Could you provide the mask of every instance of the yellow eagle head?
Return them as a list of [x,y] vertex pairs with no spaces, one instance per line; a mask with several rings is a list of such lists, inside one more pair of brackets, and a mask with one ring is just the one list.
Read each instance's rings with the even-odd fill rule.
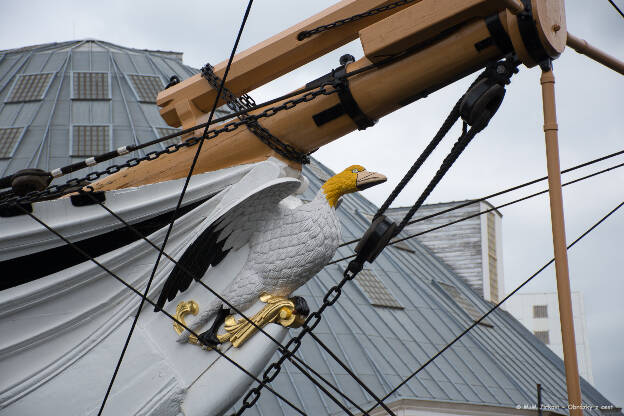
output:
[[360,165],[352,165],[329,179],[323,184],[322,189],[328,202],[331,207],[335,207],[339,198],[343,195],[365,189],[384,182],[387,180],[386,176],[375,172],[370,172]]

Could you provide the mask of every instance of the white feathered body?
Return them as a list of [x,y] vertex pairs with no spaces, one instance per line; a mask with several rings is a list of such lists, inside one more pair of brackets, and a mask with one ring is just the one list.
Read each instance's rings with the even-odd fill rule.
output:
[[333,208],[330,207],[321,191],[315,199],[294,209],[289,209],[280,204],[273,212],[268,213],[264,222],[253,235],[250,241],[250,252],[245,266],[233,283],[233,287],[225,293],[225,297],[237,306],[244,307],[257,300],[260,293],[265,292],[275,295],[287,296],[314,276],[331,260],[337,249],[340,239],[340,224]]
[[[291,209],[282,204],[276,204],[265,197],[258,199],[256,204],[245,204],[236,208],[236,212],[228,216],[231,220],[223,227],[222,235],[228,236],[224,248],[236,250],[245,244],[249,244],[249,254],[241,270],[221,295],[233,306],[243,311],[257,302],[261,293],[266,292],[273,295],[288,296],[320,271],[333,257],[338,247],[341,236],[340,224],[334,209],[330,207],[321,189],[312,201]],[[213,314],[222,306],[229,307],[217,298],[201,312],[197,319],[191,325],[193,329],[197,329],[209,321]],[[238,241],[242,237],[247,241]],[[185,333],[183,339],[189,334]]]

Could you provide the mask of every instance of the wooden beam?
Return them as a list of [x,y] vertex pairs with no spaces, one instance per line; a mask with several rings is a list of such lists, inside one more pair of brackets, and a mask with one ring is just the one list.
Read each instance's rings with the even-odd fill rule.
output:
[[[357,38],[359,30],[404,8],[403,6],[349,23],[300,41],[296,37],[302,31],[307,30],[364,12],[370,9],[389,4],[396,0],[343,0],[335,5],[276,35],[236,55],[233,60],[226,85],[234,94],[239,95],[252,90],[285,74]],[[161,108],[160,112],[165,121],[171,126],[189,128],[195,123],[194,112],[209,112],[216,96],[216,91],[198,74],[158,94],[157,103]],[[215,66],[215,73],[222,78],[227,62],[225,61]]]
[[454,27],[471,19],[489,16],[503,9],[501,3],[488,0],[422,0],[422,1],[388,17],[361,30],[359,34],[365,54],[371,61],[378,62],[389,56],[399,53],[413,46],[425,43],[446,30]]
[[579,38],[568,32],[567,35],[567,45],[574,49],[577,53],[583,54],[594,60],[619,73],[624,75],[624,62],[619,60],[616,58],[589,44],[586,40]]
[[582,400],[579,377],[572,308],[564,219],[562,195],[558,140],[558,128],[557,124],[554,87],[555,79],[552,71],[542,73],[541,79],[542,91],[547,164],[551,218],[555,263],[558,300],[559,306],[566,382],[569,405],[574,406],[569,410],[571,416],[582,416],[583,412],[581,406]]
[[[377,119],[466,75],[483,67],[490,61],[501,58],[503,53],[492,45],[478,51],[474,45],[490,36],[484,20],[467,23],[446,37],[399,61],[363,72],[350,78],[349,82],[352,95],[363,112],[371,118]],[[309,152],[357,129],[354,121],[345,114],[319,126],[313,121],[313,116],[339,104],[337,94],[322,95],[311,101],[299,104],[295,108],[277,113],[274,117],[260,119],[262,125],[282,141],[303,152]],[[222,134],[212,140],[205,142],[194,171],[196,174],[263,160],[271,156],[284,160],[245,128],[241,127],[235,131]],[[166,154],[155,160],[118,172],[93,184],[94,190],[109,190],[142,185],[185,177],[197,147],[189,147],[172,154]],[[351,72],[371,64],[367,58],[363,58],[347,66],[347,71]],[[289,161],[291,167],[301,169],[300,165]]]

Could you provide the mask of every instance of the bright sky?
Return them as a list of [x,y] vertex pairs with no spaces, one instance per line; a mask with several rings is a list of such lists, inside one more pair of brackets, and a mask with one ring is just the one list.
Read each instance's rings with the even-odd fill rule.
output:
[[[60,0],[56,2],[24,0],[4,2],[0,16],[0,50],[50,42],[93,38],[130,47],[184,52],[184,63],[198,68],[209,62],[216,64],[228,57],[247,1],[197,1],[179,2],[118,0],[102,2]],[[427,201],[431,203],[477,198],[546,174],[539,78],[540,70],[522,67],[519,75],[515,76],[501,108],[486,130],[477,137]],[[616,214],[569,252],[572,289],[583,292],[590,351],[596,388],[618,406],[624,406],[624,303],[621,298],[624,291],[624,215],[624,210]],[[623,149],[622,105],[624,78],[568,48],[555,63],[561,166],[565,168]],[[319,150],[314,156],[336,171],[356,162],[387,175],[390,181],[363,194],[379,205],[427,144],[474,75],[382,119],[374,128],[351,134]],[[548,197],[539,197],[502,210],[506,291],[511,291],[552,257]],[[624,168],[565,188],[564,197],[568,241],[572,240],[623,200]],[[567,0],[568,31],[624,60],[624,21],[606,0]],[[331,0],[301,0],[294,2],[263,0],[254,4],[239,50],[245,49],[332,4]],[[352,53],[357,59],[363,55],[360,46],[354,42],[250,94],[259,102],[292,90],[336,67],[341,54]],[[410,205],[415,201],[451,147],[460,130],[455,129],[398,199],[398,205]],[[522,292],[555,291],[554,268],[549,268]],[[624,161],[622,156],[563,177],[565,181]],[[542,184],[489,201],[497,205],[545,188]],[[624,9],[624,0],[615,1]]]

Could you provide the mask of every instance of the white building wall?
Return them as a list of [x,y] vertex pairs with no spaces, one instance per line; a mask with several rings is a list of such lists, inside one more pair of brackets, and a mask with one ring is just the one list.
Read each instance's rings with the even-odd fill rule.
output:
[[[502,216],[497,210],[491,211],[494,219],[496,254],[497,295],[490,293],[491,284],[490,280],[488,236],[488,214],[478,215],[479,213],[491,209],[492,205],[487,202],[479,202],[409,225],[403,231],[407,234],[415,234],[456,221],[461,220],[455,224],[438,229],[415,238],[424,245],[443,261],[469,284],[475,292],[490,301],[496,301],[504,298],[504,278],[502,258]],[[412,219],[417,219],[435,214],[450,208],[463,204],[468,201],[453,202],[423,205]],[[384,213],[398,223],[403,218],[409,207],[390,208]],[[471,216],[467,221],[462,219]]]
[[[506,302],[508,311],[526,327],[534,333],[538,331],[548,331],[549,341],[546,345],[563,359],[563,351],[557,292],[544,292],[542,293],[534,293],[516,294]],[[583,299],[581,292],[572,292],[572,305],[577,354],[580,375],[593,384],[593,376],[584,313]],[[547,305],[547,318],[534,318],[534,309],[535,305]]]

